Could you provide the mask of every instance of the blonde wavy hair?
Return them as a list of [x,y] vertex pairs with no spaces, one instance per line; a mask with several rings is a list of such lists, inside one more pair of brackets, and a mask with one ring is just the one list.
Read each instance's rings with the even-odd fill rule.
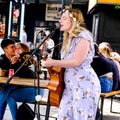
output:
[[113,51],[109,43],[105,42],[101,42],[103,43],[100,43],[98,47],[99,53],[103,55],[104,57],[112,59],[111,54],[112,50]]
[[82,12],[78,9],[67,8],[63,10],[62,13],[62,14],[66,12],[67,12],[67,13],[71,20],[73,24],[69,32],[64,32],[63,37],[63,44],[61,49],[61,53],[64,53],[62,54],[67,55],[69,51],[71,41],[75,36],[76,38],[78,34],[83,31],[86,30],[83,26],[84,24],[84,18]]

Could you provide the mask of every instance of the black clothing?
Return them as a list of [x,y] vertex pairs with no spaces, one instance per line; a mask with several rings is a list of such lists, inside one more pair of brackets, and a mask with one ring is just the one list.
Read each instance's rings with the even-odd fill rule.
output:
[[7,58],[5,54],[2,54],[0,57],[1,58],[0,61],[0,68],[4,70],[9,70],[11,67],[11,63],[9,59]]
[[96,56],[93,58],[93,62],[91,64],[96,73],[97,73],[98,77],[105,74],[109,72],[112,72],[112,68],[111,63],[108,61],[109,60],[104,57],[99,55],[100,56]]
[[96,119],[94,120],[101,120],[101,113],[99,107],[97,108]]
[[[0,64],[0,68],[4,70],[14,69],[15,72],[19,67],[20,67],[23,62],[23,61],[18,62],[14,64],[11,64],[11,61],[7,58],[5,54],[3,54],[2,56],[1,54]],[[21,77],[24,78],[34,78],[35,77],[35,73],[30,69],[29,68],[28,66],[23,66],[18,72],[15,76]],[[7,77],[8,75],[8,71],[6,75]]]
[[92,61],[91,65],[95,71],[98,76],[98,77],[105,74],[109,72],[112,72],[113,74],[113,86],[112,90],[116,90],[120,89],[120,81],[119,72],[117,67],[115,63],[113,63],[115,62],[109,59],[104,57],[105,56],[100,55],[96,55],[93,59],[93,63]]

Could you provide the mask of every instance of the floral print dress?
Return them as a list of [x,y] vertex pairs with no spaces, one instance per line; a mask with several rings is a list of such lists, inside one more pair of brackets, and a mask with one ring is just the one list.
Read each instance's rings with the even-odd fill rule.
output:
[[99,80],[96,74],[91,66],[91,64],[94,54],[94,50],[92,38],[88,31],[83,31],[85,32],[81,32],[77,38],[75,38],[72,40],[70,50],[68,56],[65,57],[61,55],[61,58],[68,59],[72,57],[73,55],[76,44],[79,42],[81,37],[86,39],[90,41],[91,45],[91,49],[90,49],[86,58],[79,66],[72,68],[66,68],[65,71],[64,75],[65,87],[61,101],[59,109],[58,120],[95,120],[96,113],[97,109],[98,102],[100,94],[100,85]]

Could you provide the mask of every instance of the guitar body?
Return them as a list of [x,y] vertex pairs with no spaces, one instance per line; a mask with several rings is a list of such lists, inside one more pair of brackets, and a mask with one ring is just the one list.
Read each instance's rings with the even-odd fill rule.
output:
[[50,105],[55,106],[59,107],[57,106],[59,106],[62,95],[64,88],[64,78],[63,80],[64,74],[64,69],[60,67],[55,67],[57,66],[49,68],[48,67],[48,71],[50,75],[50,81],[48,85],[48,89],[50,90]]
[[[49,67],[47,68],[50,76],[50,81],[48,85],[48,88],[50,92],[50,105],[55,106],[59,107],[57,106],[59,106],[62,95],[64,88],[64,78],[63,80],[64,74],[64,69],[60,67],[54,66],[53,67]],[[42,52],[42,56],[45,61],[47,58],[47,56],[44,51],[45,51],[46,45],[46,43],[43,44]]]

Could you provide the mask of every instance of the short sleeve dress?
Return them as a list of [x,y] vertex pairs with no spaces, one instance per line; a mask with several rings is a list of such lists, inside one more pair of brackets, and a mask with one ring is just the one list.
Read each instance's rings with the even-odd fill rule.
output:
[[85,38],[85,39],[90,41],[91,45],[91,47],[88,53],[86,58],[79,66],[72,68],[66,68],[65,70],[64,77],[65,87],[61,101],[59,109],[58,120],[95,120],[96,112],[100,94],[101,89],[100,86],[99,80],[96,74],[91,66],[91,63],[94,55],[94,51],[93,40],[91,34],[87,31],[83,31],[77,36],[79,37],[73,38],[73,39],[71,43],[70,50],[67,56],[65,58],[62,54],[61,56],[62,60],[63,58],[66,59],[72,58],[75,48],[76,45],[79,41],[80,43],[80,38]]

